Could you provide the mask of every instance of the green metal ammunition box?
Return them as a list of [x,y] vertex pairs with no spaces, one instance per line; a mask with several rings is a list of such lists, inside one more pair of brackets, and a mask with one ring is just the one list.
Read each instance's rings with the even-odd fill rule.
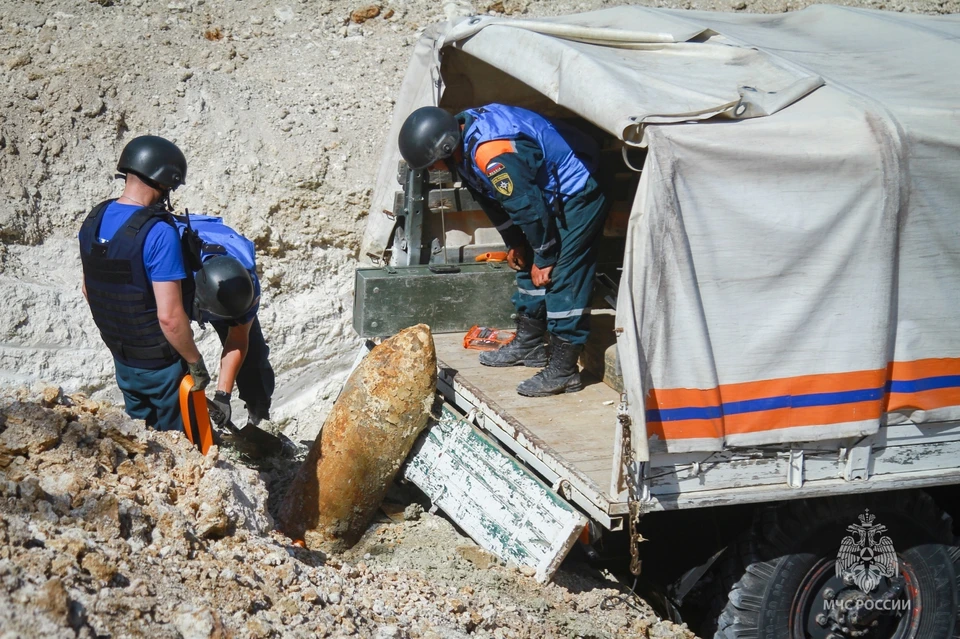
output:
[[474,325],[493,327],[507,327],[513,324],[511,317],[515,310],[510,298],[516,290],[514,272],[504,263],[474,263],[365,268],[356,270],[353,326],[361,337],[378,337],[392,335],[407,327],[424,322],[436,333],[466,331]]

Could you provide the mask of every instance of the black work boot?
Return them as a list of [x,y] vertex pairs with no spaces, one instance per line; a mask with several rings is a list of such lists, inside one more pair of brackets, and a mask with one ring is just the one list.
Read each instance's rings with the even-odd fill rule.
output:
[[520,383],[517,388],[517,392],[521,395],[529,397],[543,397],[563,393],[577,392],[583,389],[578,368],[578,359],[584,345],[575,345],[555,335],[550,335],[550,341],[551,345],[548,364],[544,369],[531,378]]
[[544,367],[547,363],[547,357],[544,339],[546,331],[546,321],[521,313],[517,317],[517,330],[514,339],[497,350],[482,352],[479,357],[480,363],[487,366],[498,367],[503,367],[524,365],[530,367]]

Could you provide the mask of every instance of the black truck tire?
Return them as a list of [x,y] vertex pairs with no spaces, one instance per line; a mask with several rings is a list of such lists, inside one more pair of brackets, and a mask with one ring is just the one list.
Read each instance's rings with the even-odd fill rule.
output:
[[[735,546],[729,547],[714,582],[728,594],[717,619],[714,639],[847,639],[951,639],[960,637],[960,553],[949,516],[942,512],[927,493],[920,491],[898,491],[886,493],[791,501],[758,509],[750,527]],[[845,625],[841,631],[828,616],[826,627],[816,615],[825,611],[830,601],[867,605],[857,588],[836,576],[836,563],[842,539],[852,533],[848,529],[868,509],[877,524],[887,526],[882,533],[893,541],[904,586],[898,602],[883,605],[910,606],[878,618],[876,627]],[[886,580],[874,592],[880,592],[893,581]]]

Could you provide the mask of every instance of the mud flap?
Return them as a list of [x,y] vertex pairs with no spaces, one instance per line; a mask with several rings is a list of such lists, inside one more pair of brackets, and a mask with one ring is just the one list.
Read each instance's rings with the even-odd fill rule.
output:
[[188,374],[182,380],[179,392],[181,413],[184,430],[189,440],[205,455],[213,444],[213,433],[210,422],[206,396],[202,390],[191,392],[194,382],[192,376]]

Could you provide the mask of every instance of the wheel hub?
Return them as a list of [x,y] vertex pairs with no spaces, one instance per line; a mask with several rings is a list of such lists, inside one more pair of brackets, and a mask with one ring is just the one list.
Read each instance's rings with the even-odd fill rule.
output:
[[909,622],[910,611],[918,612],[906,586],[912,580],[906,569],[902,575],[894,579],[884,579],[874,592],[866,593],[856,587],[849,576],[845,579],[836,575],[835,561],[831,559],[821,559],[804,579],[794,601],[791,617],[792,639],[907,639],[913,635]]
[[[830,607],[828,616],[829,626],[834,633],[839,632],[842,637],[866,637],[872,627],[876,627],[879,622],[875,619],[865,624],[856,618],[856,612],[871,607],[873,600],[870,595],[852,587],[843,590],[832,600],[836,605]],[[825,602],[830,600],[825,598],[821,595]]]

